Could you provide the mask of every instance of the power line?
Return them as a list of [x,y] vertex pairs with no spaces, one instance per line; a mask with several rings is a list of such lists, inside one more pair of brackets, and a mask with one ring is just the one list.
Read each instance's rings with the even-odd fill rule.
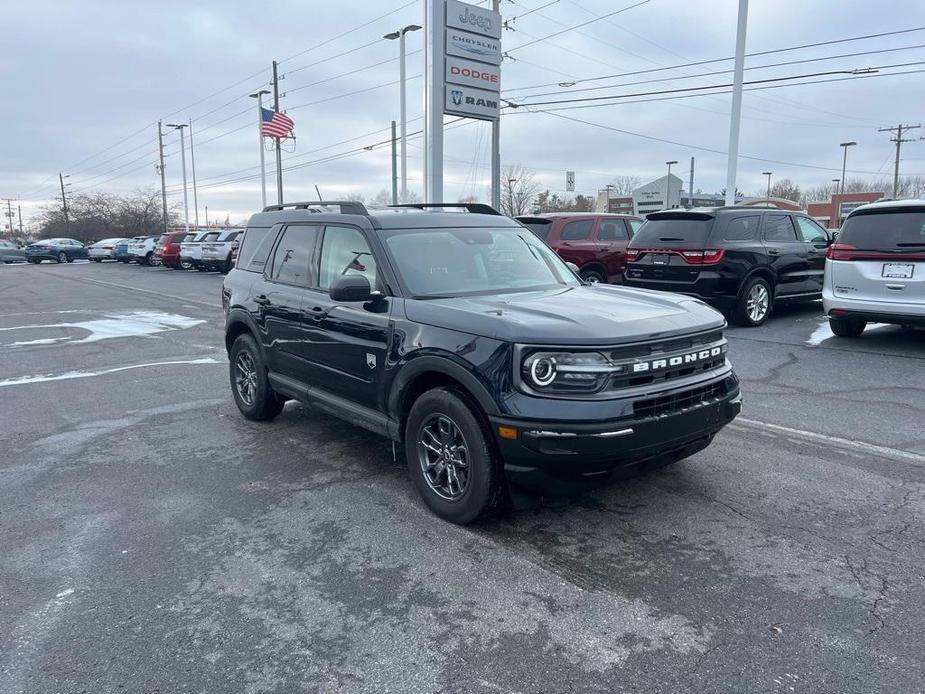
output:
[[537,38],[508,50],[507,53],[513,52],[534,44],[577,29],[612,16],[622,13],[648,3],[652,0],[640,0],[640,1],[598,17],[558,31],[543,37]]

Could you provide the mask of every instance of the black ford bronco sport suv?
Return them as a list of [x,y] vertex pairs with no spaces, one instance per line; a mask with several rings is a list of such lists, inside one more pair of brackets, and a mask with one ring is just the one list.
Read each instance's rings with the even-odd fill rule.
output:
[[529,230],[483,204],[411,205],[371,211],[355,201],[274,205],[251,217],[234,268],[225,279],[222,294],[233,398],[248,419],[267,420],[279,414],[288,398],[300,400],[402,444],[409,473],[428,506],[445,520],[467,524],[504,501],[584,489],[625,471],[657,468],[701,451],[740,410],[739,382],[726,358],[723,316],[700,301],[685,296],[587,283]]

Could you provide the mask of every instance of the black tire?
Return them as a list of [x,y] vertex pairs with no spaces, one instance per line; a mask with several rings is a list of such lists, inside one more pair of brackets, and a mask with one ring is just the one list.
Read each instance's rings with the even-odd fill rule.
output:
[[56,262],[60,264],[68,262],[68,260],[67,256],[65,252],[60,252],[57,256]]
[[188,260],[185,261],[181,258],[178,263],[178,269],[182,270],[187,271],[192,269],[192,263]]
[[[250,334],[243,334],[236,339],[231,349],[229,363],[229,375],[232,392],[237,407],[246,418],[257,421],[271,420],[281,412],[286,400],[271,389],[269,383],[267,370],[256,342]],[[249,379],[243,367],[245,362],[251,364],[253,376],[247,387],[243,382]]]
[[605,283],[606,279],[601,271],[591,269],[585,269],[580,271],[580,276],[584,281],[594,283]]
[[[408,471],[418,491],[431,511],[443,519],[456,524],[465,525],[490,512],[499,505],[502,495],[502,485],[499,467],[487,431],[476,414],[459,394],[448,388],[437,388],[424,393],[415,402],[410,411],[405,428],[405,452]],[[440,433],[442,420],[447,420],[451,426],[446,430],[456,432],[438,440],[424,430]],[[453,462],[449,465],[442,462],[450,449]],[[436,479],[436,484],[428,480],[427,469]],[[436,445],[443,445],[443,453],[437,455]],[[430,465],[430,456],[437,456],[437,461]],[[451,476],[455,479],[456,492],[453,491]],[[460,470],[465,473],[464,480],[459,477]],[[425,441],[431,442],[431,447],[424,446]],[[457,465],[465,458],[465,465]],[[453,441],[463,445],[451,445]]]
[[844,318],[839,318],[829,317],[829,325],[833,333],[839,337],[846,337],[857,338],[862,334],[868,322],[860,319]]
[[737,302],[732,314],[732,321],[737,324],[748,327],[756,327],[762,325],[770,316],[773,310],[773,290],[769,282],[761,277],[751,277],[741,288]]

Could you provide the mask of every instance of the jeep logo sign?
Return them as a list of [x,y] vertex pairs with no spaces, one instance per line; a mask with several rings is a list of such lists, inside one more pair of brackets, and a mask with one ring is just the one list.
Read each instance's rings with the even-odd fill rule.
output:
[[464,3],[457,0],[446,0],[446,26],[452,27],[494,38],[500,40],[502,27],[500,15],[490,9]]
[[692,364],[712,359],[722,355],[725,350],[723,345],[712,348],[675,356],[643,362],[637,362],[632,365],[632,372],[637,373],[648,372]]
[[498,94],[494,92],[455,85],[446,85],[444,109],[445,113],[486,120],[496,120],[499,116],[500,103]]
[[489,90],[496,92],[500,91],[500,67],[475,62],[452,56],[447,56],[445,62],[445,76],[446,82],[461,85]]

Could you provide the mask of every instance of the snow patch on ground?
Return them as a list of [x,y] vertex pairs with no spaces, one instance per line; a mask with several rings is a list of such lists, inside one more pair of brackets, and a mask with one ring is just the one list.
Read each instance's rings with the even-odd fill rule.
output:
[[[108,339],[127,337],[145,337],[166,331],[190,328],[205,322],[201,319],[196,319],[181,315],[156,311],[136,311],[122,314],[109,314],[102,318],[78,322],[43,324],[34,324],[4,328],[0,328],[0,332],[27,330],[69,329],[79,331],[76,335],[18,341],[7,344],[6,347],[17,347],[56,344],[86,344]],[[78,337],[84,331],[89,334]]]

